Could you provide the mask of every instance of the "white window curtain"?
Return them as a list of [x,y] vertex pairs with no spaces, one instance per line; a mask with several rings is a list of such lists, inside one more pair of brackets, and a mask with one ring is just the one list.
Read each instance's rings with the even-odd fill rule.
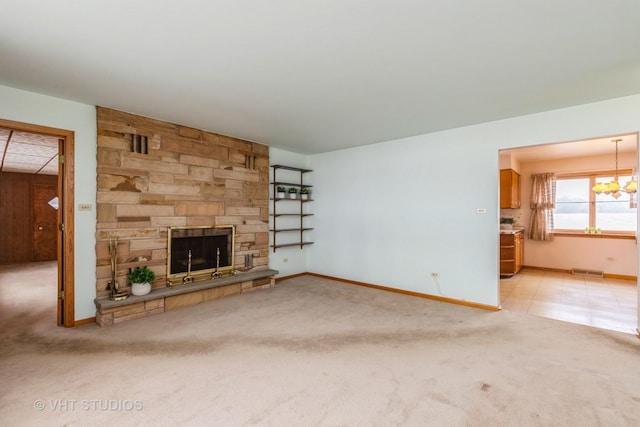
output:
[[545,241],[552,241],[554,238],[553,230],[554,226],[553,211],[555,207],[556,189],[556,178],[554,173],[544,173],[532,175],[533,182],[530,205],[532,211],[530,220],[528,237],[532,240]]

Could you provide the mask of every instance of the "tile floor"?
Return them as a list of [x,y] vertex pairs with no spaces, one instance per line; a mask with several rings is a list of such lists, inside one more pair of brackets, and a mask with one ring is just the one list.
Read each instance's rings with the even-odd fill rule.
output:
[[635,281],[618,279],[575,276],[569,273],[555,272],[524,268],[521,272],[510,278],[504,278],[500,280],[501,305],[503,309],[527,313],[533,315],[606,329],[635,334],[638,323],[638,289]]

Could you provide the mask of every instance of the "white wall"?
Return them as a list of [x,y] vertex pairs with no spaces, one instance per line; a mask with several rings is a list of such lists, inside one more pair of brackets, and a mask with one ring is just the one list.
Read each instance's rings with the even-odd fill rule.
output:
[[[630,276],[636,276],[638,272],[638,252],[635,240],[555,236],[554,241],[532,241],[525,238],[525,252],[524,265],[569,270],[574,267],[595,270],[601,270],[606,273]],[[615,164],[615,154],[605,156],[595,156],[555,160],[542,162],[522,163],[522,176],[521,180],[522,202],[519,222],[527,227],[530,217],[530,198],[532,182],[530,177],[532,174],[549,172],[564,173],[592,170],[599,170],[612,169]],[[619,168],[633,168],[636,163],[635,155],[627,153],[621,153],[619,157]]]
[[[279,271],[278,277],[282,277],[307,272],[307,251],[310,246],[306,246],[302,249],[295,247],[278,248],[275,253],[271,247],[273,243],[273,233],[269,233],[270,239],[269,267]],[[308,157],[303,155],[273,148],[270,148],[270,165],[277,164],[300,168],[308,168]],[[278,181],[295,183],[299,182],[299,174],[280,170],[276,173]],[[277,208],[279,212],[299,211],[299,202],[279,201]],[[278,233],[278,241],[282,243],[294,240],[299,240],[299,234],[292,232]],[[312,186],[314,173],[306,173],[303,182]],[[278,229],[288,222],[296,221],[292,218],[278,218]],[[313,212],[317,201],[305,203],[305,210]],[[308,230],[305,234],[309,241],[314,241],[313,232]],[[314,227],[314,217],[305,220],[310,227]],[[273,169],[270,167],[270,182],[273,182]],[[270,217],[269,229],[273,229],[273,217]],[[269,193],[271,199],[273,196],[273,188],[270,184]],[[274,202],[270,200],[270,213]],[[312,188],[312,199],[316,198]]]
[[[309,177],[313,184],[313,231],[310,238],[316,243],[303,250],[297,248],[283,249],[270,254],[270,267],[280,270],[280,275],[288,275],[306,271],[497,306],[499,302],[497,281],[498,273],[498,156],[498,149],[582,139],[639,131],[640,127],[640,94],[627,97],[376,144],[353,149],[307,156],[271,148],[271,162],[315,169]],[[96,120],[94,107],[38,94],[0,86],[0,118],[71,130],[75,131],[75,204],[89,203],[96,207]],[[91,317],[95,314],[95,211],[75,213],[75,320]],[[431,272],[440,272],[440,290],[431,276]],[[487,208],[487,214],[476,214],[476,208]]]
[[[315,244],[308,249],[308,271],[359,281],[497,306],[499,302],[498,287],[498,226],[499,149],[589,138],[637,131],[640,127],[640,94],[627,97],[392,141],[351,149],[310,156],[310,168],[314,169],[315,213]],[[431,272],[440,272],[440,290],[431,276]],[[487,208],[487,214],[476,214],[476,208]]]
[[93,302],[96,294],[95,290],[96,276],[95,272],[96,264],[95,246],[96,218],[95,207],[96,201],[96,112],[94,106],[87,105],[16,89],[0,85],[0,118],[4,119],[74,131],[75,135],[75,183],[74,192],[75,204],[90,204],[95,208],[90,212],[80,212],[76,210],[74,215],[75,231],[74,247],[75,257],[75,312],[74,316],[76,321],[95,316],[95,306]]

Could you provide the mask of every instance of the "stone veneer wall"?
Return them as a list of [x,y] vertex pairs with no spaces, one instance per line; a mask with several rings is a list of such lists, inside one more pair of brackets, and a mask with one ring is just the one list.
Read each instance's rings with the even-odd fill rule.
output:
[[[157,274],[153,287],[166,287],[167,231],[169,226],[236,225],[234,267],[243,270],[246,255],[252,256],[254,269],[268,268],[268,217],[269,153],[268,146],[97,106],[97,225],[96,248],[97,258],[96,297],[106,296],[111,273],[108,245],[111,238],[118,238],[118,260],[117,279],[120,287],[128,286],[126,276],[131,268],[146,265]],[[144,154],[145,141],[148,154]]]

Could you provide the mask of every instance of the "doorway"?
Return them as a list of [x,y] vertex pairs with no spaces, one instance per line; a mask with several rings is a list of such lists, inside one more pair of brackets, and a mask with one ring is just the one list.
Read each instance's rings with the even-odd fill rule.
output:
[[[588,234],[583,230],[595,219],[597,226],[613,219],[622,221],[606,208],[610,203],[601,203],[603,198],[617,201],[618,205],[626,204],[625,216],[631,215],[631,226],[638,223],[637,210],[629,200],[637,199],[638,193],[614,199],[609,196],[592,194],[591,185],[586,185],[584,193],[588,200],[572,199],[571,203],[583,203],[585,213],[570,215],[571,209],[557,209],[560,204],[556,203],[555,237],[553,241],[534,241],[526,238],[524,242],[524,267],[519,274],[499,280],[499,297],[503,309],[634,334],[638,325],[638,252],[636,243],[637,231],[611,228],[606,233],[603,225],[602,234]],[[557,178],[556,201],[572,181],[579,183],[584,180],[583,175],[626,169],[628,175],[637,175],[638,153],[638,133],[632,133],[585,140],[500,150],[500,169],[514,169],[521,174],[521,207],[517,209],[500,209],[500,216],[514,218],[517,224],[525,228],[525,237],[529,228],[531,181],[531,174],[553,172]],[[613,142],[614,139],[621,139],[619,165]],[[623,179],[621,174],[620,185],[625,186],[629,176]],[[597,277],[597,273],[603,273],[603,277]],[[560,190],[563,179],[564,190]]]
[[[74,309],[74,196],[74,131],[0,119],[0,128],[4,130],[2,141],[3,148],[0,152],[0,173],[7,173],[6,177],[22,174],[38,176],[32,168],[37,167],[40,172],[53,167],[57,172],[57,178],[54,183],[33,181],[28,192],[31,200],[38,200],[33,205],[33,210],[25,211],[32,219],[28,233],[32,245],[25,247],[33,261],[45,258],[56,260],[58,289],[57,296],[57,324],[66,327],[75,326]],[[11,140],[15,135],[30,140],[32,144],[18,144],[15,151],[11,151]],[[43,155],[41,147],[53,145],[56,163],[52,163],[53,156]],[[52,158],[35,167],[38,157]],[[46,206],[57,210],[54,218]],[[24,200],[24,196],[14,197],[11,203],[17,200]],[[2,194],[3,198],[7,199],[8,194]]]

